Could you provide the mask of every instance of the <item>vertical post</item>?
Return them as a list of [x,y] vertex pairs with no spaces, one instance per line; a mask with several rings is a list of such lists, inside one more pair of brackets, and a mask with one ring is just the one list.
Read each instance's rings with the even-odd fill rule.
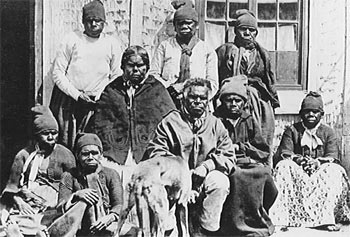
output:
[[34,95],[34,103],[38,103],[43,104],[43,0],[32,0],[34,3],[34,8],[32,12],[34,13],[34,18],[33,16],[34,22],[30,25],[33,25],[33,35],[34,33],[33,41],[34,39],[33,45],[34,49],[33,50],[34,59],[31,61],[35,63],[32,68],[34,69],[33,74],[34,72],[34,86],[33,91]]
[[349,24],[350,17],[350,5],[349,7],[350,1],[348,0],[344,0],[345,8],[345,36],[344,41],[345,39],[344,58],[344,66],[343,99],[342,111],[343,115],[342,133],[342,142],[341,146],[342,164],[346,170],[349,177],[350,173],[350,117],[350,61],[350,39],[349,35],[350,33],[350,22]]
[[129,36],[129,46],[132,45],[141,45],[142,47],[142,42],[143,22],[143,0],[130,0],[130,15]]

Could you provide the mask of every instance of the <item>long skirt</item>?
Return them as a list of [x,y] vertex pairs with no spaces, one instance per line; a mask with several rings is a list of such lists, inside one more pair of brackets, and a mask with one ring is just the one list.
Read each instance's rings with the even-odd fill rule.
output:
[[279,194],[275,203],[270,210],[270,217],[276,225],[281,225],[299,227],[314,227],[324,225],[329,225],[341,222],[346,222],[350,221],[350,204],[349,181],[345,171],[340,165],[333,163],[326,163],[321,165],[319,169],[310,176],[299,166],[293,160],[282,160],[277,164],[274,175],[274,179],[278,189]]
[[59,133],[58,142],[66,146],[67,148],[72,149],[74,145],[76,134],[84,130],[84,126],[87,124],[89,115],[93,111],[93,107],[83,103],[80,103],[67,95],[60,90],[57,86],[55,86],[52,95],[50,103],[50,108],[57,121],[59,125]]
[[271,168],[258,164],[247,164],[236,169],[234,173],[230,175],[230,193],[226,200],[221,221],[221,234],[231,236],[270,236],[274,231],[274,226],[268,214],[269,210],[276,198],[277,194],[277,190],[271,174]]

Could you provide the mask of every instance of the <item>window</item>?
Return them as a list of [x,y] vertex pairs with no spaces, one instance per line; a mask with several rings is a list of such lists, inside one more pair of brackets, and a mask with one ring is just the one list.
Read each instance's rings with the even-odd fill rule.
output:
[[196,0],[196,6],[199,11],[202,18],[200,22],[199,36],[211,44],[215,48],[224,43],[233,40],[234,36],[234,15],[237,9],[249,9],[254,13],[258,21],[258,32],[257,41],[265,48],[269,51],[273,68],[276,76],[277,84],[278,89],[305,89],[306,85],[307,45],[307,17],[308,1],[304,0],[203,0]]

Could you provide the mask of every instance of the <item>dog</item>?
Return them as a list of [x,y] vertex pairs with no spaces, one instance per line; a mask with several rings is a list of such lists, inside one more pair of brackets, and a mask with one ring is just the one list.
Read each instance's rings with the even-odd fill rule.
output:
[[191,194],[191,173],[187,163],[183,158],[176,156],[160,156],[141,162],[136,166],[130,181],[127,187],[129,193],[127,202],[127,206],[121,213],[118,223],[118,227],[116,232],[118,237],[123,225],[130,211],[136,203],[136,208],[140,231],[139,236],[147,236],[164,237],[166,229],[165,222],[169,217],[169,210],[176,204],[176,220],[178,232],[178,236],[189,236],[188,229],[188,218],[187,203]]

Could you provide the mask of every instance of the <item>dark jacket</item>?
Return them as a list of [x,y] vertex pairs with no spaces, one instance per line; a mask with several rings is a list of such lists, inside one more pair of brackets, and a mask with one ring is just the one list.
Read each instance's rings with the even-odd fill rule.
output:
[[[58,185],[60,181],[62,174],[76,166],[76,161],[72,152],[65,147],[59,144],[56,144],[52,152],[49,156],[49,163],[47,171],[47,176],[50,181],[54,187],[58,190]],[[9,192],[12,193],[16,193],[20,191],[20,187],[19,185],[24,164],[28,158],[31,153],[35,151],[35,146],[32,144],[19,151],[15,157],[12,165],[9,179],[5,189],[4,189],[3,193]],[[30,166],[24,175],[25,179],[24,181],[26,182],[26,177],[28,177],[30,170]]]
[[124,164],[130,147],[137,164],[141,159],[146,146],[150,140],[151,135],[159,122],[166,113],[175,108],[175,106],[169,94],[163,85],[153,77],[149,77],[135,92],[134,103],[131,109],[127,109],[128,97],[126,93],[126,88],[122,77],[118,77],[107,87],[102,94],[101,98],[97,103],[94,115],[87,126],[86,131],[96,133],[102,141],[103,145],[104,155],[112,159],[120,164]]
[[248,84],[255,88],[259,91],[261,98],[265,101],[270,101],[273,108],[276,108],[280,106],[278,97],[275,86],[275,78],[273,72],[271,68],[271,64],[269,56],[267,50],[262,47],[257,43],[255,53],[255,59],[250,65],[244,66],[242,62],[243,52],[244,48],[238,48],[233,42],[229,42],[222,45],[217,48],[216,52],[218,56],[218,60],[219,82],[221,86],[223,79],[241,74],[247,75],[248,79]]
[[[104,208],[106,213],[115,213],[119,216],[122,207],[123,201],[123,192],[121,180],[119,174],[115,170],[105,167],[101,167],[98,173],[99,181],[102,187],[103,193],[102,199]],[[87,179],[81,174],[77,168],[70,171],[72,172],[67,172],[62,175],[62,179],[60,183],[59,194],[58,209],[65,211],[64,207],[66,203],[70,198],[76,191],[88,188]]]
[[263,138],[259,127],[257,123],[250,114],[243,111],[235,127],[233,125],[227,118],[224,111],[222,106],[219,106],[215,112],[214,115],[220,118],[228,131],[231,139],[233,143],[239,145],[239,151],[236,152],[237,159],[237,163],[240,163],[240,159],[251,158],[258,162],[263,163],[267,163],[270,152],[270,148]]
[[301,144],[301,139],[305,130],[305,129],[301,121],[290,126],[287,126],[284,132],[279,146],[274,158],[274,162],[276,165],[278,161],[282,159],[281,156],[282,153],[295,154],[299,154],[303,156],[307,155],[313,158],[322,157],[332,157],[338,161],[338,153],[337,140],[336,135],[333,129],[321,123],[316,132],[316,134],[322,141],[323,145],[319,145],[316,149],[312,151],[306,146],[302,147]]

